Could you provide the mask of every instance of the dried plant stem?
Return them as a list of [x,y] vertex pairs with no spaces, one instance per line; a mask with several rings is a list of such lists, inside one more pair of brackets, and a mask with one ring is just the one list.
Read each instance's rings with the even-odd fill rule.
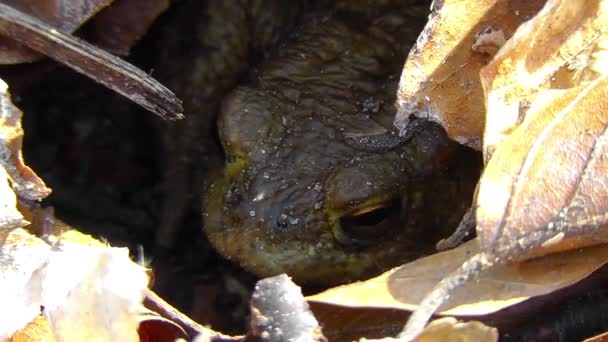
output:
[[484,270],[494,265],[493,261],[489,259],[487,253],[480,253],[473,256],[466,261],[457,269],[441,280],[425,297],[417,308],[410,317],[403,330],[398,337],[398,341],[413,341],[422,331],[434,312],[449,298],[451,292],[471,279],[479,275]]
[[463,243],[463,242],[469,235],[474,233],[476,228],[475,213],[477,207],[473,206],[466,211],[459,225],[455,231],[448,237],[439,241],[436,245],[436,249],[439,251],[443,251],[445,250],[452,249]]
[[212,341],[236,341],[239,339],[223,335],[199,324],[165,301],[154,292],[150,290],[147,294],[144,303],[147,308],[155,312],[161,316],[179,325],[192,337],[200,335],[213,337]]
[[87,76],[134,101],[134,102],[166,119],[173,120],[182,118],[183,109],[180,100],[169,90],[140,69],[90,44],[62,32],[34,17],[20,11],[0,1],[0,34],[8,37],[73,69],[78,72]]

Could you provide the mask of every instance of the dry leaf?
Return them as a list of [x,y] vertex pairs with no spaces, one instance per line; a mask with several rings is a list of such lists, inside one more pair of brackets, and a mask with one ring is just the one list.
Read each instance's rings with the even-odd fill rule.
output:
[[[608,18],[608,3],[600,0],[549,0],[534,19],[523,24],[487,67],[481,69],[481,80],[485,91],[487,112],[484,140],[484,152],[487,161],[498,144],[527,116],[528,110],[538,96],[551,89],[567,89],[581,86],[596,79],[601,73],[606,71],[608,40],[606,34]],[[542,103],[547,99],[538,99]]]
[[0,338],[8,338],[27,324],[40,314],[40,308],[44,306],[44,314],[50,324],[54,337],[59,340],[67,340],[106,341],[110,340],[131,341],[138,341],[137,328],[139,321],[139,309],[147,289],[148,278],[144,268],[133,263],[128,256],[128,250],[120,248],[111,248],[92,238],[74,231],[63,233],[53,247],[22,229],[16,229],[9,234],[6,242],[0,251],[0,300],[3,304],[0,308]]
[[[472,316],[489,314],[536,296],[543,295],[578,282],[608,262],[608,244],[579,250],[563,252],[515,264],[499,265],[483,271],[475,282],[469,282],[454,290],[447,301],[440,308],[440,315]],[[333,288],[316,295],[307,297],[309,301],[353,307],[366,307],[414,310],[425,295],[443,278],[473,255],[479,253],[478,239],[474,239],[454,249],[423,258],[394,269],[369,280]]]
[[10,340],[10,342],[54,342],[56,341],[52,333],[51,328],[46,318],[40,315],[36,316],[34,320],[28,324],[21,330],[15,333]]
[[313,301],[309,301],[311,309],[319,323],[323,328],[323,334],[327,337],[328,341],[356,341],[363,337],[370,339],[396,335],[403,328],[403,323],[409,315],[409,312],[403,310],[387,309],[374,309],[342,306]]
[[495,52],[514,32],[520,24],[538,12],[546,0],[486,0],[476,1],[446,0],[433,3],[432,13],[426,26],[406,61],[400,82],[398,96],[398,110],[396,124],[401,130],[405,129],[409,121],[408,117],[412,114],[441,123],[452,139],[476,149],[481,149],[481,140],[484,124],[485,112],[483,92],[479,77],[479,69],[486,65]]
[[148,291],[144,303],[145,307],[153,311],[160,316],[178,325],[190,336],[198,336],[193,340],[197,340],[200,336],[201,341],[208,341],[205,337],[218,342],[233,342],[243,340],[239,337],[235,337],[224,335],[209,328],[201,325],[194,321],[189,317],[168,303],[152,291]]
[[4,243],[9,233],[14,229],[22,227],[28,224],[28,223],[17,209],[17,199],[12,189],[9,184],[8,177],[3,167],[0,167],[0,197],[2,200],[0,204],[0,246]]
[[[446,317],[430,322],[415,340],[417,342],[433,342],[437,341],[448,342],[498,342],[498,333],[497,328],[489,327],[480,322],[473,321],[465,322],[459,322],[454,318],[450,317]],[[359,342],[384,342],[399,341],[399,339],[388,337],[386,338],[372,340],[363,338]]]
[[8,339],[18,330],[23,328],[36,317],[40,314],[40,307],[42,300],[41,289],[43,278],[39,271],[48,261],[50,253],[50,246],[41,240],[31,235],[22,229],[17,229],[10,232],[4,244],[0,248],[0,303],[3,303],[0,307],[0,339]]
[[47,188],[42,180],[28,167],[24,164],[21,151],[23,138],[23,131],[21,124],[22,112],[11,102],[10,95],[7,84],[0,80],[0,164],[7,172],[10,178],[12,187],[18,196],[25,199],[34,200],[39,200],[44,198],[50,194],[51,190]]
[[413,339],[431,315],[456,287],[479,275],[482,270],[498,264],[524,260],[550,253],[608,242],[607,217],[608,194],[606,190],[608,109],[607,38],[608,2],[549,0],[535,18],[523,24],[495,57],[493,63],[481,71],[488,113],[484,141],[484,150],[487,166],[480,180],[476,200],[476,220],[481,252],[472,256],[451,274],[447,276],[427,295],[414,313],[400,336],[406,340]]
[[607,342],[608,340],[608,332],[606,332],[596,336],[585,339],[583,342]]
[[[112,0],[3,0],[4,3],[31,15],[35,17],[65,33],[71,33],[96,13],[114,1]],[[10,39],[0,36],[0,64],[12,64],[30,62],[38,59],[43,56],[29,49]]]
[[608,163],[606,156],[608,152],[608,79],[602,78],[583,87],[566,90],[547,91],[541,95],[543,101],[538,100],[532,104],[524,121],[499,145],[484,172],[479,184],[476,215],[478,235],[481,239],[482,251],[503,259],[522,259],[544,254],[553,251],[579,247],[608,241],[607,233],[608,221],[608,195],[606,191]]
[[535,18],[522,26],[489,66],[481,72],[487,92],[488,117],[484,147],[487,157],[492,156],[479,182],[476,216],[478,236],[481,240],[482,251],[502,259],[524,259],[554,251],[594,244],[608,241],[606,236],[608,196],[606,192],[608,161],[606,162],[608,118],[608,31],[608,3],[604,1],[574,1],[550,0]]
[[184,339],[188,339],[188,334],[177,323],[165,318],[154,312],[143,307],[140,311],[138,333],[140,342],[167,341],[175,341],[179,338]]
[[447,317],[432,321],[417,338],[415,342],[434,342],[438,341],[447,342],[498,342],[498,333],[497,329],[487,326],[480,322],[473,321],[465,322],[458,322],[455,318]]
[[24,164],[21,151],[23,138],[23,131],[21,125],[22,112],[11,102],[10,94],[6,83],[0,79],[0,197],[2,201],[0,205],[0,246],[4,242],[10,231],[24,226],[28,223],[17,209],[17,195],[22,198],[33,200],[39,200],[47,196],[51,191],[37,175],[28,167]]

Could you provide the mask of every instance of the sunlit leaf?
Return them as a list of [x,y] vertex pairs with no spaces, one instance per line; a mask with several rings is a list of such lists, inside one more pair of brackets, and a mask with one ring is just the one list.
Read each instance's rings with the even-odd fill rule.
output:
[[27,166],[23,163],[22,153],[23,131],[21,124],[22,112],[11,102],[10,95],[7,84],[0,80],[0,163],[9,175],[11,181],[11,185],[19,197],[32,200],[39,200],[44,198],[50,194],[51,190],[47,188],[42,180]]
[[22,329],[18,331],[14,334],[10,340],[10,342],[55,342],[56,340],[53,335],[49,324],[45,317],[39,315],[35,317],[33,321],[28,324]]
[[174,322],[161,316],[156,313],[144,308],[140,310],[138,333],[140,342],[167,341],[174,341],[179,338],[184,339],[188,338],[188,336],[184,329]]
[[591,337],[584,340],[583,342],[604,342],[608,341],[608,332],[606,332],[595,336]]
[[40,307],[42,300],[41,285],[43,277],[39,270],[45,266],[50,254],[50,246],[41,240],[31,235],[26,231],[20,228],[10,232],[4,244],[0,248],[0,304],[0,323],[0,339],[6,339],[11,337],[13,333],[23,328],[40,314]]
[[481,79],[485,92],[487,112],[484,140],[484,152],[487,160],[492,152],[511,131],[526,118],[529,110],[539,95],[538,103],[547,103],[544,93],[548,90],[555,90],[576,88],[592,81],[607,70],[608,39],[606,22],[608,22],[608,3],[600,0],[549,0],[535,18],[523,24],[514,35],[495,57],[490,64],[481,70]]
[[138,341],[137,328],[139,322],[139,309],[147,289],[148,277],[144,268],[133,263],[128,256],[128,250],[120,248],[112,248],[90,237],[72,230],[51,238],[56,241],[52,246],[22,229],[16,229],[10,233],[0,251],[0,321],[0,338],[9,338],[17,331],[22,329],[42,312],[50,325],[53,335],[59,340],[105,340]]
[[[466,283],[452,292],[449,298],[440,308],[440,313],[445,315],[472,316],[492,313],[535,296],[543,295],[578,282],[603,265],[608,262],[608,246],[602,245],[594,247],[554,254],[516,264],[499,265],[484,271],[479,275],[478,280]],[[387,272],[378,277],[365,281],[337,287],[306,298],[310,301],[354,307],[390,308],[394,309],[413,310],[427,293],[443,278],[459,266],[471,256],[479,253],[478,239],[474,239],[454,249],[417,260]]]
[[404,67],[399,87],[398,112],[396,123],[401,129],[405,129],[410,113],[441,123],[452,139],[480,150],[485,114],[483,91],[479,76],[479,70],[488,63],[496,51],[514,32],[521,23],[534,15],[542,6],[545,0],[487,0],[475,1],[448,0],[434,2],[431,16],[416,45],[411,51]]
[[499,51],[490,65],[480,71],[485,92],[487,113],[483,152],[487,165],[480,180],[474,206],[480,250],[443,278],[423,300],[408,322],[401,336],[404,340],[412,340],[432,314],[451,294],[455,288],[480,275],[483,270],[497,265],[521,261],[547,254],[608,242],[607,188],[608,152],[608,73],[608,46],[608,1],[593,1],[549,0],[533,19],[521,25],[513,36]]
[[450,317],[445,317],[434,321],[429,324],[421,334],[417,337],[416,342],[432,342],[436,341],[451,342],[494,342],[498,341],[498,332],[495,328],[489,327],[480,322],[473,321],[467,322],[459,322],[455,319]]
[[28,223],[17,209],[17,196],[26,199],[39,200],[47,196],[51,191],[37,175],[23,162],[22,153],[23,130],[21,124],[22,112],[12,103],[7,85],[0,78],[0,197],[2,201],[0,205],[0,245],[4,242],[9,232],[13,229],[23,227]]

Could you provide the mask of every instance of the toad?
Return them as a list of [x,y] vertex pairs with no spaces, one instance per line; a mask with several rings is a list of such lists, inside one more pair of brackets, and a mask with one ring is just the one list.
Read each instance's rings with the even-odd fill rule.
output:
[[431,251],[435,243],[457,225],[472,194],[476,172],[469,162],[477,158],[449,139],[438,124],[417,120],[405,136],[400,136],[393,127],[395,94],[403,62],[425,19],[424,8],[398,2],[380,12],[337,9],[328,14],[312,16],[279,44],[248,78],[223,99],[218,125],[220,138],[226,157],[224,169],[211,174],[213,181],[204,198],[204,229],[209,239],[219,252],[260,277],[285,272],[301,283],[325,285],[346,282],[370,276]]

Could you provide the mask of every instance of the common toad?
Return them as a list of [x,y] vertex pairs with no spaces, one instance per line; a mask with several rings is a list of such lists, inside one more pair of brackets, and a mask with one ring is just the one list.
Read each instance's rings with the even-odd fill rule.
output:
[[349,281],[369,276],[430,251],[437,240],[450,232],[462,215],[472,193],[474,168],[456,168],[460,161],[476,159],[448,139],[440,126],[419,119],[409,137],[399,137],[392,125],[395,113],[394,102],[399,74],[408,51],[424,22],[426,7],[397,2],[395,6],[385,6],[381,12],[339,8],[327,14],[314,16],[295,30],[255,71],[248,80],[224,98],[218,125],[220,137],[226,156],[226,166],[217,176],[204,199],[205,229],[208,237],[220,253],[262,277],[285,272],[300,282],[325,285]]

